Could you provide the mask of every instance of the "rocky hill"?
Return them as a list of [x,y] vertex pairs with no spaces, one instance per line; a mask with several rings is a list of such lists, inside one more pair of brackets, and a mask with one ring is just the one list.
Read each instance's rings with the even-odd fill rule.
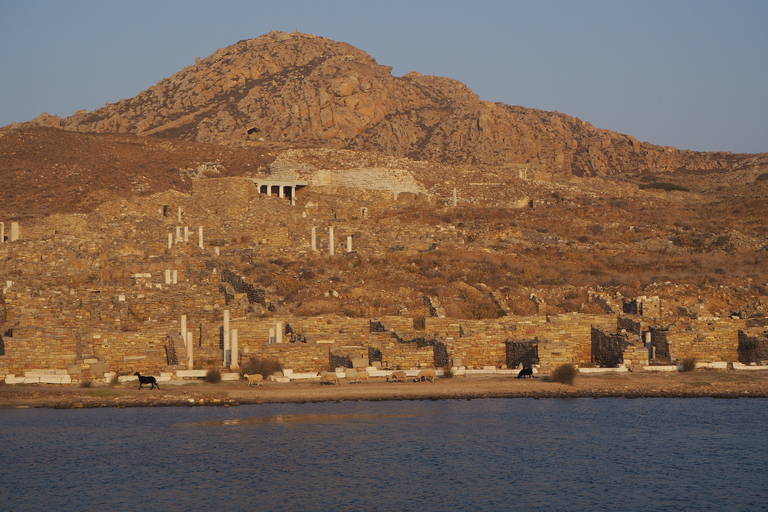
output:
[[83,111],[63,120],[43,113],[35,122],[72,131],[98,133],[123,133],[246,147],[271,142],[375,151],[392,156],[457,164],[506,166],[523,164],[549,173],[580,176],[635,175],[684,171],[689,173],[716,172],[751,167],[751,156],[722,153],[699,153],[657,146],[612,131],[599,129],[570,115],[483,101],[463,84],[455,80],[412,72],[400,77],[391,76],[391,67],[378,64],[374,58],[348,44],[308,34],[274,32],[224,48],[167,78],[137,96],[90,112]]

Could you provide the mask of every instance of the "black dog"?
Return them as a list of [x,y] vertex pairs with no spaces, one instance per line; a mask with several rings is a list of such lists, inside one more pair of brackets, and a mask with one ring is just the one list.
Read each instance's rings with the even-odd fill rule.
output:
[[520,379],[526,377],[531,377],[532,379],[533,375],[532,368],[530,367],[523,367],[518,374],[517,378]]
[[134,375],[138,377],[140,384],[138,389],[142,389],[142,384],[151,384],[150,389],[154,389],[156,386],[159,390],[159,386],[156,381],[156,378],[152,376],[141,376],[139,372],[136,372]]

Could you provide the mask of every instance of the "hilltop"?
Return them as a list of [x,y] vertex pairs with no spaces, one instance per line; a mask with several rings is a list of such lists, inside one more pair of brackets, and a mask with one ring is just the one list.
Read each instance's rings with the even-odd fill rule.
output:
[[78,132],[101,133],[123,133],[243,147],[258,146],[265,142],[372,151],[392,156],[454,164],[485,165],[527,165],[547,173],[582,176],[641,175],[669,172],[724,172],[751,166],[749,156],[726,153],[699,153],[657,146],[612,131],[598,129],[583,120],[559,113],[483,101],[462,83],[452,79],[411,72],[401,77],[391,76],[391,67],[378,64],[374,58],[348,44],[309,34],[274,32],[218,50],[136,96],[90,112],[81,111],[65,120],[43,114],[35,122]]

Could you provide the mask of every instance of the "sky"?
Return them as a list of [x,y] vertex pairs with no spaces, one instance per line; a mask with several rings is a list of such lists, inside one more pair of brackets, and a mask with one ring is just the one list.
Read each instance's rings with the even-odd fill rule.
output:
[[768,0],[631,0],[507,0],[403,0],[270,0],[177,0],[97,0],[0,0],[0,126],[33,119],[43,112],[67,117],[82,109],[89,111],[133,96],[220,48],[276,30],[305,32],[352,44],[393,69],[395,77],[412,71],[458,79],[485,100],[570,114],[599,127],[635,136],[642,141],[698,151],[768,152]]

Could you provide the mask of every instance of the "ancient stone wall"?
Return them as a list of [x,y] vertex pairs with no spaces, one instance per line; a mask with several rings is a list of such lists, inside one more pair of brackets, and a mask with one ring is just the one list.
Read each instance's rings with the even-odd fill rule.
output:
[[695,358],[700,361],[739,361],[738,348],[739,344],[738,331],[746,327],[746,321],[739,319],[711,319],[709,320],[695,320],[674,324],[670,327],[667,337],[669,345],[670,356],[673,361],[686,358]]

